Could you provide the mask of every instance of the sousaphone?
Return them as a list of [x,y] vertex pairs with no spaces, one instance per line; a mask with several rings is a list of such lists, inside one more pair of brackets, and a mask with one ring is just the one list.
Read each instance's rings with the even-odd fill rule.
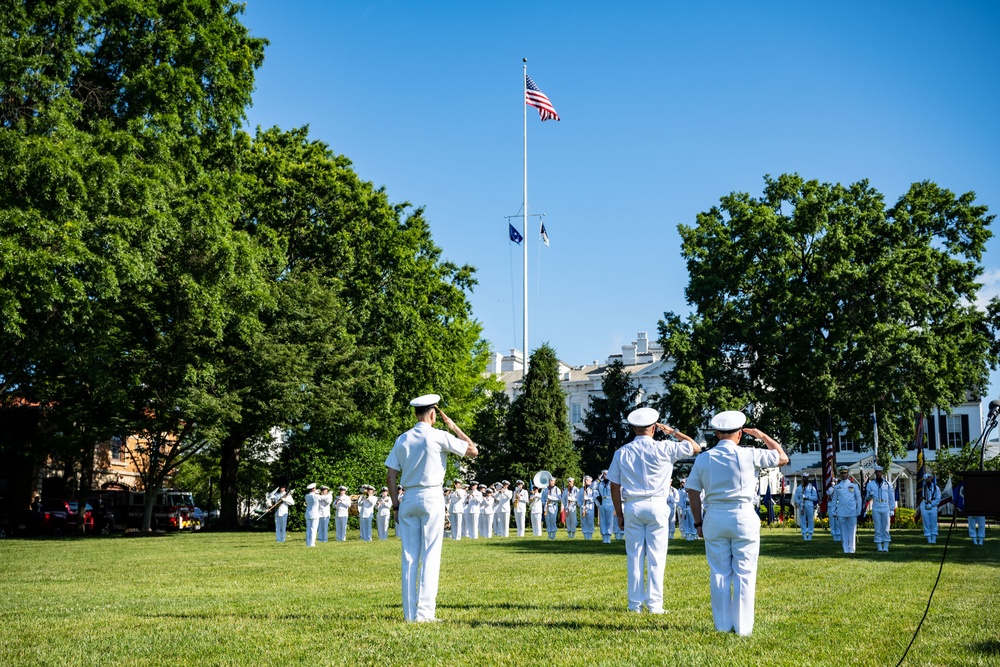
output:
[[546,488],[552,476],[550,472],[543,470],[536,473],[533,478],[533,483],[535,487],[540,488]]

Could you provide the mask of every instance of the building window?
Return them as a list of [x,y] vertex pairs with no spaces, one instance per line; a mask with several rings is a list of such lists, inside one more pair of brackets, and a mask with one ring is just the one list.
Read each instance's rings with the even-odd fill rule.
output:
[[817,441],[811,441],[804,444],[804,452],[817,452],[821,451],[822,447],[821,443]]
[[116,436],[111,438],[110,447],[111,460],[121,462],[125,461],[125,449],[121,438]]
[[571,423],[574,424],[580,423],[582,420],[582,405],[574,402],[571,406]]
[[949,415],[947,418],[947,446],[950,448],[961,448],[965,443],[963,438],[962,415]]
[[839,442],[840,444],[839,451],[850,451],[854,452],[859,451],[857,444],[854,439],[852,434],[851,434],[846,431],[840,433]]

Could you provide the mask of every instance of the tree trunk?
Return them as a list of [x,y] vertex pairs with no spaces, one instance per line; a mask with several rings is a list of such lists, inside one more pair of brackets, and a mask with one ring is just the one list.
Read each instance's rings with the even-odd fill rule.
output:
[[218,527],[223,530],[234,530],[239,527],[238,514],[238,497],[239,467],[244,439],[243,433],[231,433],[222,441],[220,467],[221,471],[219,488],[220,492],[220,513]]

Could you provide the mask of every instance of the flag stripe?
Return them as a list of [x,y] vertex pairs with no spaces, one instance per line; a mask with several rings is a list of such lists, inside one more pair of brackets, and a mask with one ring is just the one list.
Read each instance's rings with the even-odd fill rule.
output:
[[549,99],[537,86],[530,76],[525,75],[526,81],[526,97],[525,101],[527,105],[537,108],[542,121],[553,119],[559,121],[560,119]]

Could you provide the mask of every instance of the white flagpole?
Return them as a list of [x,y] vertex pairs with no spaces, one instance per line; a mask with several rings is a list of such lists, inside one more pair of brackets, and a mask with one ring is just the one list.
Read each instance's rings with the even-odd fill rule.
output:
[[523,333],[522,386],[526,378],[528,362],[528,229],[527,160],[527,136],[526,65],[527,59],[523,57],[523,74],[522,78],[523,90],[522,103],[524,115],[523,150],[523,231],[522,235],[523,257]]

